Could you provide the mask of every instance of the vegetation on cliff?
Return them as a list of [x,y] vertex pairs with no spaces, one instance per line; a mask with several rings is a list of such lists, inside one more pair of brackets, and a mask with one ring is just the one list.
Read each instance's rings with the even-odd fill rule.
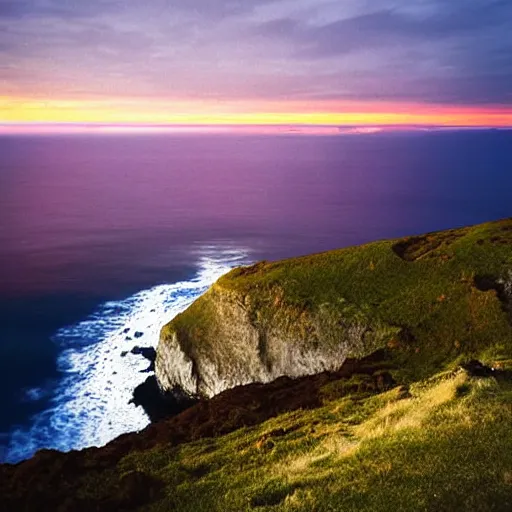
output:
[[353,347],[340,370],[292,379],[285,376],[267,384],[256,383],[227,390],[176,415],[150,426],[142,432],[122,436],[106,446],[65,454],[46,450],[17,466],[0,465],[0,492],[3,510],[80,510],[209,511],[444,511],[509,511],[512,504],[512,219],[477,226],[362,246],[273,263],[263,263],[229,272],[209,293],[164,329],[164,333],[178,332],[193,357],[214,342],[217,309],[210,299],[220,293],[240,300],[257,332],[308,333],[318,335],[317,312],[332,320],[331,333],[360,328],[354,339],[370,343]]
[[[163,328],[157,359],[157,375],[165,389],[186,383],[191,387],[210,396],[213,390],[257,380],[269,380],[283,374],[295,376],[338,367],[345,357],[362,357],[384,347],[396,364],[395,375],[401,381],[412,381],[423,378],[466,358],[479,358],[491,363],[512,357],[512,219],[396,240],[385,241],[275,262],[262,262],[252,266],[235,269],[223,277],[188,309]],[[175,353],[181,350],[190,364],[178,374],[178,365],[161,364],[165,354],[172,344]]]
[[206,439],[170,449],[161,445],[144,453],[134,453],[120,461],[119,472],[135,471],[150,475],[163,483],[161,498],[145,510],[207,511],[236,512],[253,510],[292,511],[414,511],[427,510],[504,511],[512,508],[512,382],[486,378],[469,377],[463,370],[437,375],[408,389],[401,387],[374,396],[352,395],[330,400],[317,409],[284,414],[253,428],[245,428],[218,439]]

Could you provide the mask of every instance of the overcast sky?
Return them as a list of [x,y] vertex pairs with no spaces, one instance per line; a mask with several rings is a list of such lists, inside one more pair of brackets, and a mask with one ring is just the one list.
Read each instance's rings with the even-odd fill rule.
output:
[[243,100],[270,101],[365,100],[452,105],[510,105],[512,101],[512,2],[507,0],[146,0],[141,2],[116,0],[0,0],[0,96],[71,99],[139,98],[165,100]]

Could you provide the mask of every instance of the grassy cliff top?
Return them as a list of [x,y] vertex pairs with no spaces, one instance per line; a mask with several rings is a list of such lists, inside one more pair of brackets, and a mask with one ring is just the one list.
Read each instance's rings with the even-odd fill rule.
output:
[[[383,241],[273,262],[261,262],[251,266],[236,268],[218,280],[219,286],[247,293],[273,288],[281,290],[287,301],[314,307],[326,302],[336,302],[340,296],[355,303],[375,306],[384,314],[402,316],[407,321],[412,314],[411,321],[417,321],[417,315],[424,312],[421,307],[429,300],[439,297],[439,291],[449,295],[447,287],[458,280],[464,282],[476,275],[499,276],[508,270],[512,272],[512,218],[474,226],[429,233],[424,235]],[[403,301],[412,297],[422,310],[414,315],[408,307],[404,313]]]
[[464,358],[480,358],[491,364],[512,358],[512,218],[504,220],[395,240],[380,241],[360,246],[274,262],[261,262],[251,266],[237,268],[220,278],[211,290],[165,327],[163,333],[176,330],[187,343],[199,345],[210,343],[209,332],[215,321],[213,304],[216,294],[230,292],[236,294],[262,326],[276,324],[279,311],[284,311],[280,318],[294,318],[295,324],[300,323],[302,316],[326,308],[354,322],[364,321],[386,327],[390,333],[385,346],[403,372],[402,377],[411,381],[428,375]]

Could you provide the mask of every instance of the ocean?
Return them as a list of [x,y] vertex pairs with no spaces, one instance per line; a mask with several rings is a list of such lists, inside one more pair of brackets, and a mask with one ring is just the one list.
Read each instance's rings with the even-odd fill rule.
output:
[[21,461],[42,448],[72,449],[101,445],[121,434],[143,428],[149,421],[143,410],[129,402],[134,388],[148,377],[148,360],[130,352],[134,346],[156,347],[160,327],[204,292],[211,283],[231,267],[264,259],[279,259],[372,241],[477,223],[512,216],[512,131],[501,130],[410,131],[331,135],[181,134],[0,135],[0,404],[0,461]]

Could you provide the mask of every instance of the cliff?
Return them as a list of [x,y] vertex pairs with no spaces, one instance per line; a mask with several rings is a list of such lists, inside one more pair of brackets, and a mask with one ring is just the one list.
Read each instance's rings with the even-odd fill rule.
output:
[[504,341],[512,342],[510,327],[512,295],[512,224],[510,220],[396,240],[385,241],[272,263],[262,262],[249,267],[235,269],[221,279],[191,306],[162,329],[156,360],[156,375],[161,389],[178,395],[211,397],[226,389],[253,382],[269,382],[280,376],[296,377],[339,368],[347,357],[360,358],[382,348],[388,349],[397,362],[408,361],[401,377],[417,377],[439,368],[448,361],[465,357],[480,357],[483,352],[499,356]]
[[315,312],[281,303],[282,292],[273,290],[265,292],[258,297],[261,303],[255,304],[251,295],[225,287],[219,281],[200,300],[178,319],[164,328],[157,353],[156,374],[161,387],[166,390],[174,390],[194,396],[211,397],[229,388],[254,382],[269,382],[281,376],[298,377],[338,369],[347,357],[361,357],[370,353],[380,346],[397,330],[365,315],[363,311],[348,306],[344,309],[338,310],[325,303]]
[[[44,450],[18,465],[0,465],[0,507],[2,511],[184,511],[227,512],[275,510],[300,512],[338,510],[358,512],[436,510],[511,511],[512,505],[512,218],[477,226],[376,243],[306,257],[236,269],[219,280],[212,289],[163,329],[156,361],[161,386],[180,394],[199,395],[199,401],[185,411],[152,424],[141,432],[125,434],[105,446],[66,453]],[[337,367],[341,369],[293,378],[283,376],[266,384],[255,382],[216,393],[239,382],[270,379],[284,372],[293,376]]]

